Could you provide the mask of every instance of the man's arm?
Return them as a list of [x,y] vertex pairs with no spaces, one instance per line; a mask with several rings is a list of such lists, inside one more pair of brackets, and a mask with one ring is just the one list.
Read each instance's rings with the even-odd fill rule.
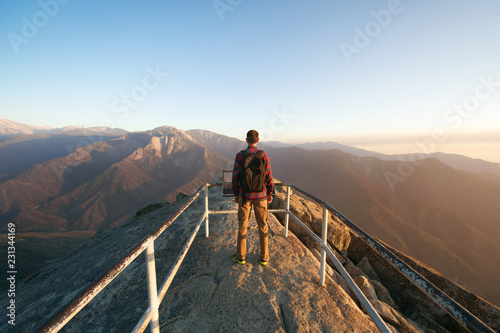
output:
[[238,174],[239,174],[241,167],[241,156],[240,158],[241,153],[237,153],[235,159],[232,176],[232,185],[233,193],[235,196],[235,201],[238,202],[239,190]]
[[270,161],[266,153],[264,152],[262,157],[263,157],[264,164],[266,172],[265,174],[266,182],[267,201],[270,202],[272,201],[272,195],[274,192],[273,179]]

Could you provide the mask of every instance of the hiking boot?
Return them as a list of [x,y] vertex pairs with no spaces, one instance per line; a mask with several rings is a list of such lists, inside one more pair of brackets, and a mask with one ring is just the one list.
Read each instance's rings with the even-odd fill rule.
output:
[[265,259],[261,259],[260,263],[262,266],[266,266],[268,264],[269,258]]
[[244,265],[246,263],[245,260],[239,260],[235,254],[233,257],[233,261],[238,263],[239,264]]

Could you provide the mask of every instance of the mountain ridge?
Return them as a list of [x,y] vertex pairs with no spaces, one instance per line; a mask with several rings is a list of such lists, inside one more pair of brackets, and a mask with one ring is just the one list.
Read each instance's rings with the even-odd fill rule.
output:
[[0,158],[3,162],[0,166],[0,182],[11,179],[17,175],[23,170],[31,166],[65,156],[73,152],[77,149],[96,142],[105,141],[123,135],[121,131],[98,131],[92,132],[76,130],[73,131],[13,136],[0,142]]
[[413,164],[418,164],[418,161],[428,158],[436,158],[443,163],[456,169],[478,173],[487,173],[500,176],[500,163],[497,163],[475,158],[468,157],[463,155],[438,152],[426,154],[422,152],[415,154],[384,154],[359,148],[352,146],[345,145],[330,141],[326,142],[308,142],[300,144],[291,144],[274,141],[261,143],[269,148],[277,148],[296,147],[307,150],[340,150],[355,156],[362,157],[375,157],[379,159],[388,161],[393,160],[403,163],[410,161]]
[[[20,211],[14,219],[20,231],[39,230],[51,230],[47,224],[38,224],[38,229],[29,225],[30,221],[51,221],[54,230],[99,230],[100,228],[116,226],[127,219],[141,206],[150,201],[173,200],[178,191],[191,191],[204,182],[215,179],[228,162],[222,157],[201,147],[187,134],[170,127],[163,127],[151,131],[132,133],[106,141],[94,143],[77,149],[67,156],[30,167],[15,178],[0,184],[0,191],[2,220],[6,223],[8,216]],[[37,192],[31,184],[37,184]]]
[[0,119],[0,136],[6,136],[22,134],[30,134],[46,132],[54,129],[47,126],[43,127],[39,127],[34,125],[28,125],[16,122],[6,119]]
[[[284,143],[277,141],[264,141],[259,144],[266,149],[268,147],[273,148],[298,147],[307,150],[332,150],[337,149],[356,156],[365,157],[376,157],[382,160],[398,160],[402,162],[408,161],[415,162],[421,159],[432,157],[438,158],[442,162],[456,169],[478,173],[488,173],[499,176],[500,174],[500,163],[491,162],[479,159],[456,154],[449,154],[440,152],[424,154],[423,152],[416,154],[395,154],[389,155],[363,149],[331,141],[321,142],[308,142],[297,144]],[[102,137],[119,136],[130,132],[117,128],[73,126],[68,126],[60,128],[40,127],[33,125],[28,125],[5,119],[0,119],[0,150],[2,145],[2,140],[17,140],[25,134],[32,137],[42,133],[64,135],[62,134],[87,136],[87,139],[81,139],[78,146],[84,142],[89,143],[89,142],[102,141],[94,138],[98,136]],[[185,132],[195,138],[198,142],[210,147],[228,158],[232,158],[235,156],[228,156],[226,152],[245,148],[245,141],[216,133],[211,131],[200,129],[192,129]],[[9,135],[4,134],[8,132],[13,132]],[[0,168],[0,177],[3,171]],[[18,130],[18,128],[24,129],[28,130]]]
[[119,128],[111,128],[103,126],[92,127],[78,126],[67,126],[59,128],[55,128],[47,126],[43,126],[29,125],[6,119],[0,119],[0,138],[4,139],[21,135],[48,134],[77,132],[87,134],[106,133],[113,135],[117,133],[123,134],[129,132]]

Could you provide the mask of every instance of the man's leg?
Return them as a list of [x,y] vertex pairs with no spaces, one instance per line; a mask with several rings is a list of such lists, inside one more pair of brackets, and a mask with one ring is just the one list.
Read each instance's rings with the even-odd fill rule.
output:
[[242,199],[241,196],[239,201],[238,216],[239,227],[237,241],[237,248],[236,255],[239,260],[245,260],[247,247],[246,246],[247,231],[249,219],[249,215],[251,210],[251,205],[249,201],[242,203]]
[[265,260],[269,259],[268,242],[268,226],[267,222],[268,220],[268,216],[267,199],[265,198],[261,200],[254,200],[254,209],[255,215],[259,229],[260,247],[260,256],[261,260]]

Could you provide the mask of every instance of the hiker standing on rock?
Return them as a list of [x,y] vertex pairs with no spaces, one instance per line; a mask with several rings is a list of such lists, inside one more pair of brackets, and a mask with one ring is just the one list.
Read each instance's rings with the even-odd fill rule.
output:
[[269,259],[268,242],[268,211],[267,204],[272,201],[273,187],[273,180],[270,162],[267,154],[256,146],[259,141],[259,136],[258,132],[254,130],[250,130],[247,134],[246,141],[248,145],[247,149],[239,152],[236,156],[233,170],[232,181],[232,186],[235,197],[235,200],[238,204],[238,217],[239,227],[237,241],[237,251],[232,260],[240,264],[245,264],[246,248],[246,242],[249,219],[251,208],[253,205],[259,231],[260,245],[260,260],[261,265],[267,265]]

